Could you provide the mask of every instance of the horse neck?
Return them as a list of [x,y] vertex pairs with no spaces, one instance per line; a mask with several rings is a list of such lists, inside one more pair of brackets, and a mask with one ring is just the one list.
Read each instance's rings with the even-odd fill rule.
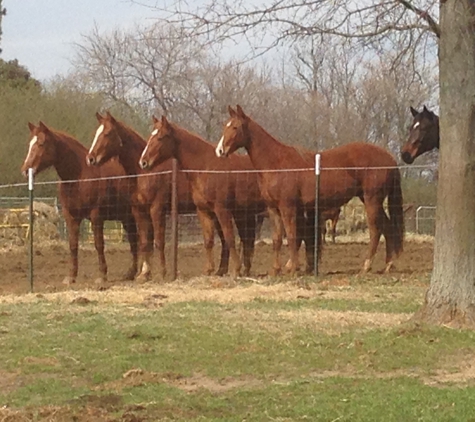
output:
[[258,124],[251,119],[248,124],[248,128],[250,135],[250,140],[246,149],[254,168],[258,170],[265,169],[276,169],[283,168],[283,160],[290,155],[295,154],[295,150],[292,147],[285,145],[274,138]]
[[61,180],[79,180],[86,165],[86,161],[87,149],[75,139],[58,134],[54,134],[56,142],[56,157],[54,166]]
[[175,140],[177,143],[177,155],[176,157],[179,164],[183,169],[195,170],[207,168],[217,159],[215,152],[214,146],[197,135],[191,133],[181,128],[175,126]]
[[138,174],[140,171],[139,161],[142,153],[146,145],[146,141],[139,135],[130,129],[118,123],[117,127],[122,143],[119,154],[119,161],[128,175]]

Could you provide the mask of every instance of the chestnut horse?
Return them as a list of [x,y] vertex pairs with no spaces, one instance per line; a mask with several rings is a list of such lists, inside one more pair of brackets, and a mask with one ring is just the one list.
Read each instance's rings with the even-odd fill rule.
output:
[[226,162],[217,158],[214,152],[214,145],[191,133],[177,125],[169,122],[164,115],[161,120],[153,118],[154,128],[148,141],[147,146],[140,159],[140,164],[143,169],[150,168],[172,158],[177,158],[180,167],[186,174],[190,183],[193,198],[203,230],[208,267],[212,265],[212,256],[210,246],[212,241],[211,222],[216,216],[222,229],[226,244],[229,249],[233,264],[232,273],[239,276],[241,264],[235,245],[233,219],[242,243],[243,253],[244,274],[249,275],[254,248],[256,224],[256,216],[264,210],[265,206],[259,191],[256,174],[250,171],[252,167],[249,157],[234,155]]
[[[336,228],[341,212],[341,208],[332,208],[334,209],[329,209],[322,212],[321,224],[322,240],[323,245],[326,243],[327,225],[327,221],[331,222],[330,223],[330,235],[332,240],[332,244],[336,242]],[[261,236],[261,232],[264,218],[269,216],[268,212],[267,210],[257,216],[256,229],[256,240],[259,240]]]
[[[298,240],[302,232],[306,243],[307,261],[307,272],[313,271],[314,249],[314,232],[315,194],[316,180],[314,172],[309,170],[315,168],[315,154],[309,151],[288,146],[276,140],[242,110],[238,104],[237,111],[229,107],[230,119],[224,127],[222,138],[216,148],[216,155],[220,157],[228,156],[240,148],[245,148],[255,168],[260,171],[259,176],[261,192],[269,208],[280,214],[287,234],[290,256],[290,272],[294,273],[298,267]],[[365,205],[370,235],[369,253],[363,267],[364,272],[369,271],[382,233],[386,241],[386,272],[391,268],[394,258],[402,252],[403,247],[404,225],[400,174],[393,157],[385,150],[372,144],[356,142],[321,152],[321,165],[323,169],[320,179],[319,200],[320,221],[324,211],[331,208],[339,208],[357,195]],[[275,245],[274,267],[280,264],[280,245]],[[388,197],[389,219],[384,210],[383,202]],[[319,249],[322,241],[321,233],[317,238]]]
[[332,244],[336,242],[336,227],[339,220],[340,214],[342,209],[338,207],[337,208],[327,209],[322,212],[321,223],[322,243],[325,244],[326,242],[327,226],[326,222],[330,220],[330,235],[332,240]]
[[131,213],[131,206],[129,198],[127,184],[118,178],[112,179],[105,179],[120,176],[125,176],[124,168],[116,161],[112,161],[101,169],[89,168],[86,164],[87,149],[78,141],[69,135],[49,128],[41,121],[38,126],[28,123],[31,137],[28,152],[21,169],[24,175],[30,167],[37,174],[53,165],[61,181],[59,187],[59,198],[68,231],[71,260],[70,275],[63,280],[67,284],[75,282],[78,272],[78,244],[80,223],[84,219],[89,219],[92,224],[95,246],[99,259],[99,270],[101,275],[98,281],[105,281],[107,276],[107,268],[104,252],[104,246],[103,225],[105,220],[116,220],[121,221],[128,237],[133,258],[132,264],[125,277],[132,280],[137,270],[137,233],[135,221]]
[[439,118],[436,114],[429,110],[424,106],[422,111],[419,112],[411,106],[410,109],[413,116],[413,121],[409,130],[409,136],[401,151],[401,157],[405,163],[412,164],[417,157],[425,153],[434,149],[439,149]]
[[[96,117],[99,123],[95,138],[87,156],[88,165],[101,165],[116,156],[129,175],[139,175],[133,178],[132,192],[134,211],[138,225],[141,261],[143,261],[142,271],[138,278],[150,278],[149,260],[151,253],[149,241],[149,235],[153,232],[155,246],[158,251],[162,279],[166,275],[165,244],[166,212],[170,210],[171,196],[171,176],[172,162],[169,160],[153,167],[150,172],[143,171],[139,164],[139,159],[146,145],[146,141],[130,127],[115,118],[108,112],[103,116],[96,112]],[[193,213],[196,209],[192,199],[188,181],[185,175],[179,171],[177,181],[178,205],[178,213]],[[221,253],[221,260],[217,275],[224,275],[228,272],[229,251],[223,246]],[[218,223],[216,228],[224,246],[224,237]],[[208,268],[208,274],[214,271],[214,266]]]

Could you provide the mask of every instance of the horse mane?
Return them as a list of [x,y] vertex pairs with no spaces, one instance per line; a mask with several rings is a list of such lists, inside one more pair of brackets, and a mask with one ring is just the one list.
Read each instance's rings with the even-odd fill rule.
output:
[[295,145],[288,145],[277,139],[272,135],[263,127],[253,119],[248,116],[249,121],[251,122],[273,141],[280,146],[287,149],[287,150],[294,151],[304,160],[309,160],[311,155],[313,156],[315,153],[301,146]]
[[176,131],[179,132],[184,135],[195,139],[201,141],[201,142],[214,150],[214,149],[216,145],[207,140],[203,138],[199,135],[186,129],[183,127],[175,123],[170,123],[171,127]]
[[123,131],[125,131],[129,133],[134,141],[139,144],[141,145],[141,147],[145,148],[146,144],[146,140],[132,128],[124,123],[124,122],[119,120],[115,120],[116,123],[119,128]]
[[87,154],[87,148],[78,140],[69,134],[63,131],[58,130],[49,128],[49,131],[53,134],[54,138],[64,142],[74,150],[81,153]]

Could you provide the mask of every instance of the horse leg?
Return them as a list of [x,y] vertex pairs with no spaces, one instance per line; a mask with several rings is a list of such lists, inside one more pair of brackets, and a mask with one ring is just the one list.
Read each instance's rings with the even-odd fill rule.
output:
[[213,255],[214,239],[214,231],[215,227],[213,215],[205,210],[197,208],[197,214],[199,219],[202,227],[203,236],[204,240],[204,246],[206,254],[206,258],[205,275],[211,275],[214,271],[214,259]]
[[107,281],[107,266],[105,258],[104,249],[104,221],[100,214],[98,209],[94,209],[91,213],[91,221],[94,238],[94,242],[96,251],[98,255],[99,269],[100,274],[99,278],[95,282],[96,284],[100,284]]
[[243,256],[244,276],[249,276],[252,263],[252,259],[254,254],[254,248],[256,236],[256,216],[253,214],[248,212],[244,212],[241,214],[236,214],[234,215],[236,225],[243,248]]
[[383,208],[381,211],[382,228],[382,232],[385,239],[386,247],[386,265],[384,273],[389,273],[393,266],[393,259],[395,247],[394,246],[394,240],[392,228],[390,225],[390,220],[387,216]]
[[298,213],[296,207],[288,204],[282,204],[279,208],[281,213],[282,219],[287,236],[290,258],[290,264],[289,273],[293,276],[299,267],[298,250],[297,248],[298,244],[298,228],[297,215]]
[[281,272],[281,263],[280,258],[282,245],[283,233],[284,230],[282,220],[280,215],[278,209],[269,207],[268,209],[269,213],[269,217],[273,224],[273,232],[272,236],[273,244],[273,251],[274,259],[273,266],[271,271],[271,275],[279,275]]
[[366,196],[364,201],[370,238],[369,252],[364,264],[362,272],[367,273],[371,268],[372,262],[378,246],[382,232],[382,226],[381,213],[385,213],[382,206],[382,201],[379,201],[379,198]]
[[221,242],[221,252],[220,263],[218,269],[216,273],[217,276],[222,276],[227,274],[229,265],[229,249],[226,244],[225,240],[224,235],[219,222],[215,216],[214,221],[215,227]]
[[68,213],[63,213],[68,231],[68,235],[70,254],[70,269],[69,276],[64,278],[63,283],[68,285],[76,282],[76,278],[78,273],[78,249],[80,220],[73,217]]
[[[302,242],[307,242],[306,237],[307,235],[306,218],[304,214],[303,210],[304,209],[300,210],[301,209],[297,210],[297,240],[296,245],[297,253],[298,255]],[[291,261],[290,257],[285,266],[286,270],[289,271],[291,267]],[[296,271],[298,271],[300,267],[297,267]]]
[[122,220],[122,224],[125,231],[127,235],[127,239],[130,247],[130,251],[132,255],[132,261],[131,265],[122,279],[127,280],[133,280],[137,274],[138,268],[138,238],[137,225],[135,220],[133,216],[129,214]]
[[335,217],[331,220],[331,229],[330,234],[331,232],[332,243],[335,244],[336,242],[336,227],[338,223],[340,214],[340,212],[337,213]]
[[255,232],[256,232],[255,236],[256,242],[260,241],[262,233],[262,228],[265,216],[266,215],[262,212],[255,216],[256,221],[255,225],[256,227]]
[[166,227],[166,212],[165,205],[163,201],[158,201],[155,203],[153,203],[150,209],[150,215],[152,223],[153,228],[154,242],[155,247],[158,252],[158,258],[160,267],[160,271],[162,279],[165,279],[166,275],[165,241]]
[[320,225],[320,228],[322,236],[322,244],[324,245],[326,244],[326,240],[327,228],[325,219],[322,219],[322,221]]
[[232,271],[232,276],[236,277],[240,275],[241,262],[240,257],[236,249],[234,233],[233,221],[233,217],[231,212],[222,204],[218,204],[215,208],[214,211],[222,229],[226,245],[229,250],[230,258],[234,264]]
[[134,205],[132,210],[137,226],[139,245],[139,252],[140,260],[139,273],[137,276],[137,280],[148,281],[151,277],[151,257],[153,250],[153,241],[150,235],[152,228],[150,216],[144,205]]

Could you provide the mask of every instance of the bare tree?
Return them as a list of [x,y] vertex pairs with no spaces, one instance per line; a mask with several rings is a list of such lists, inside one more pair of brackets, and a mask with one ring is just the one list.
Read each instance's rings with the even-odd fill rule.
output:
[[84,42],[77,46],[78,52],[75,61],[75,73],[73,77],[87,91],[101,94],[111,106],[116,105],[126,106],[131,110],[139,110],[148,115],[154,113],[167,115],[176,122],[191,128],[208,139],[216,138],[229,102],[235,99],[242,99],[248,104],[262,104],[266,97],[264,93],[268,88],[271,79],[264,68],[257,69],[231,62],[221,63],[197,38],[189,37],[182,27],[170,24],[157,24],[147,28],[139,27],[124,32],[119,30],[102,34],[96,27],[91,34],[84,37]]
[[319,34],[330,34],[358,40],[377,51],[391,49],[394,44],[402,48],[395,58],[396,62],[404,57],[412,58],[414,64],[419,57],[431,58],[438,44],[439,50],[438,58],[440,69],[440,113],[441,153],[439,177],[437,225],[435,244],[434,268],[425,304],[417,317],[425,321],[475,326],[475,220],[473,216],[475,212],[475,129],[475,98],[472,93],[475,89],[475,5],[473,0],[297,0],[269,0],[256,6],[253,2],[222,0],[212,0],[201,6],[189,7],[185,1],[178,1],[175,6],[162,11],[168,20],[181,22],[196,34],[207,34],[213,40],[224,41],[230,39],[241,41],[249,40],[256,48],[264,39],[272,42],[259,48],[264,51],[281,43]]
[[[0,44],[1,46],[2,31],[2,19],[6,14],[6,10],[2,5],[3,0],[0,0]],[[0,52],[1,54],[2,50],[0,46]]]
[[139,27],[129,32],[117,30],[110,34],[101,34],[97,28],[89,35],[84,37],[84,43],[78,45],[78,53],[75,61],[76,67],[82,75],[87,75],[90,83],[91,90],[101,92],[113,101],[164,113],[170,114],[173,104],[178,101],[187,79],[193,79],[203,55],[203,51],[198,41],[186,36],[183,29],[173,25],[157,25],[146,28]]
[[270,0],[257,4],[250,1],[210,0],[193,7],[185,0],[176,0],[172,6],[160,8],[154,0],[130,0],[136,3],[148,5],[152,8],[159,10],[168,22],[178,22],[186,27],[196,35],[206,35],[214,41],[225,41],[231,39],[249,43],[253,52],[259,54],[286,42],[321,34],[337,35],[349,39],[358,39],[367,45],[383,48],[388,47],[388,40],[401,46],[401,56],[407,53],[415,58],[426,54],[434,44],[433,37],[440,37],[440,29],[436,19],[438,18],[437,0],[372,0],[368,1],[352,0]]

